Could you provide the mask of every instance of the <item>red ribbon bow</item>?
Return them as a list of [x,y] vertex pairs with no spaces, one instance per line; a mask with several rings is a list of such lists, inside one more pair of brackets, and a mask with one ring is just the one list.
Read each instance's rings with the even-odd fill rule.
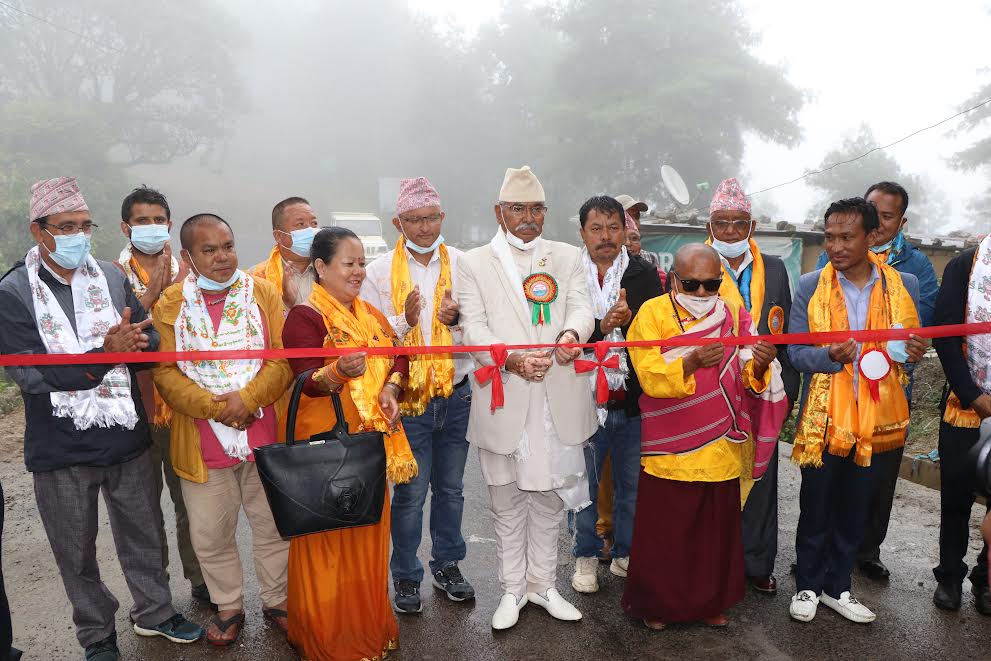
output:
[[490,355],[494,364],[478,368],[474,373],[475,377],[482,385],[492,382],[492,387],[490,411],[494,413],[496,409],[504,406],[504,392],[502,379],[500,373],[505,364],[508,357],[508,351],[505,344],[495,344],[490,347]]
[[605,368],[619,369],[619,355],[615,354],[607,359],[604,358],[610,349],[604,341],[595,343],[595,355],[597,360],[589,360],[579,359],[574,361],[574,369],[577,374],[585,373],[597,368],[596,383],[596,400],[598,405],[605,405],[609,398],[609,391]]

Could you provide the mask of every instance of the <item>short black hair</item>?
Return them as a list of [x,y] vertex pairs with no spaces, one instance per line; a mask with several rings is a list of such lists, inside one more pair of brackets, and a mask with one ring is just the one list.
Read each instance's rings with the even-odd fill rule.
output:
[[210,213],[199,213],[185,220],[181,226],[179,235],[181,247],[186,250],[190,250],[192,230],[198,225],[206,222],[221,223],[229,229],[233,236],[233,231],[228,222],[218,215]]
[[896,182],[883,181],[874,184],[870,186],[864,195],[865,200],[873,191],[878,191],[887,194],[900,196],[902,202],[901,207],[901,213],[903,216],[906,212],[909,204],[909,196],[905,188]]
[[293,196],[285,199],[276,204],[273,208],[272,213],[272,225],[273,229],[277,229],[283,213],[289,207],[296,204],[310,204],[304,197]]
[[159,205],[165,210],[166,218],[171,220],[171,211],[166,198],[163,194],[156,190],[143,185],[134,190],[124,198],[121,208],[121,220],[126,223],[130,220],[132,209],[135,204],[142,204]]
[[[311,246],[310,259],[314,263],[318,258],[325,263],[329,263],[336,253],[342,241],[349,239],[354,239],[360,241],[359,237],[351,230],[344,227],[337,226],[321,228],[315,236]],[[316,281],[319,282],[319,275],[315,274]]]
[[880,225],[876,206],[872,203],[867,202],[865,198],[859,197],[841,199],[830,204],[824,215],[824,224],[828,222],[829,217],[834,214],[846,214],[855,213],[861,216],[865,233],[868,234],[874,230],[878,229]]
[[604,214],[609,217],[617,213],[621,222],[625,225],[625,212],[622,205],[615,198],[608,196],[594,196],[586,201],[581,207],[579,213],[579,221],[582,228],[585,226],[589,212],[594,210]]

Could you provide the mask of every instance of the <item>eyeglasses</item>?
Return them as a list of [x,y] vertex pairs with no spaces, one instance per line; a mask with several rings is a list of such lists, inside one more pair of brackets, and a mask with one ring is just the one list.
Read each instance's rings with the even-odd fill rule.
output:
[[744,231],[748,230],[752,222],[749,220],[736,220],[732,221],[720,220],[713,220],[708,222],[713,229],[722,230],[730,229],[731,228],[737,231]]
[[416,216],[408,217],[399,216],[401,222],[414,226],[434,224],[440,221],[442,217],[441,214],[433,214],[433,215],[417,217]]
[[523,216],[529,213],[534,218],[543,218],[548,210],[548,207],[544,205],[537,205],[529,207],[521,204],[517,204],[499,203],[500,207],[507,209],[515,216]]
[[696,292],[700,287],[704,288],[706,292],[713,293],[718,291],[722,283],[722,279],[718,278],[705,280],[691,279],[683,279],[674,271],[672,271],[673,275],[679,280],[681,288],[685,293]]
[[88,235],[92,234],[93,230],[99,227],[97,223],[88,222],[78,225],[68,222],[57,225],[53,225],[49,223],[39,223],[47,228],[53,228],[57,230],[59,234],[71,236],[81,232]]

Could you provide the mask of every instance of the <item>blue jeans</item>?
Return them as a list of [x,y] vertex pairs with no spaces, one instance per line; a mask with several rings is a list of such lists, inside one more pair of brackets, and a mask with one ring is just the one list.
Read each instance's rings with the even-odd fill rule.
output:
[[439,569],[452,562],[459,562],[465,558],[466,546],[461,530],[463,507],[463,478],[469,445],[466,438],[471,397],[470,383],[467,379],[447,398],[434,398],[420,417],[403,417],[403,425],[412,451],[418,465],[418,476],[408,484],[395,485],[391,508],[391,534],[393,546],[390,567],[394,580],[410,579],[421,583],[424,572],[423,566],[417,555],[422,535],[423,510],[429,488],[432,493],[430,511],[430,530],[432,545],[431,570]]
[[607,454],[611,455],[614,492],[614,542],[613,557],[628,557],[630,552],[640,461],[641,421],[639,416],[629,418],[624,411],[609,411],[604,427],[599,427],[584,451],[586,467],[589,475],[589,485],[591,505],[578,513],[574,553],[575,557],[595,557],[601,549],[603,543],[596,534],[596,522],[598,517],[597,498],[603,462]]

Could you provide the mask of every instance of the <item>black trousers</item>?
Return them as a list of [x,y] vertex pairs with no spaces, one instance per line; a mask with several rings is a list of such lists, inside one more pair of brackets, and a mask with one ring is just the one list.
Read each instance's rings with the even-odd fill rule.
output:
[[875,489],[870,502],[863,541],[857,554],[858,564],[874,560],[880,560],[880,547],[886,536],[902,459],[905,447],[900,448],[886,452],[873,454],[871,462],[875,473]]
[[[968,452],[979,439],[979,428],[958,428],[941,421],[938,445],[941,482],[940,504],[939,564],[933,571],[938,582],[960,585],[966,576],[968,567],[964,560],[969,547],[970,537],[970,519],[975,498],[976,476],[974,467],[968,459]],[[986,588],[988,584],[987,544],[985,544],[970,575],[971,584]]]
[[835,598],[850,590],[852,569],[855,563],[856,553],[862,542],[867,515],[867,507],[874,489],[874,466],[860,467],[853,462],[853,450],[848,457],[838,457],[823,451],[823,466],[801,468],[800,514],[796,537],[796,552],[797,560],[796,581],[797,591],[810,590],[817,594],[824,592]]
[[778,535],[778,450],[777,442],[766,472],[763,478],[754,485],[748,497],[742,516],[742,527],[746,577],[763,578],[772,575],[777,551]]

